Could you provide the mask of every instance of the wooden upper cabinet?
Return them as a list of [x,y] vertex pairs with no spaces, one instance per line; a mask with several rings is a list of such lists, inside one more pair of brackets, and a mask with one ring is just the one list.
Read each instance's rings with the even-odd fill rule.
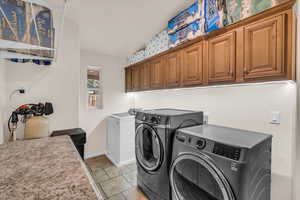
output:
[[176,87],[180,86],[181,74],[181,69],[180,56],[180,52],[176,52],[166,55],[166,76],[165,74],[166,80],[166,86],[169,88]]
[[132,90],[135,91],[139,90],[140,88],[140,65],[135,65],[137,66],[132,67]]
[[220,82],[231,81],[235,80],[235,45],[235,32],[230,32],[225,34],[224,34],[215,38],[211,39],[208,40],[208,82]]
[[150,62],[150,72],[151,70],[150,77],[150,83],[151,89],[160,89],[164,88],[165,79],[164,66],[164,62],[163,57],[158,57],[151,61]]
[[125,70],[125,74],[126,88],[126,92],[128,92],[132,91],[132,77],[131,68],[129,67],[128,66]]
[[195,45],[188,47],[182,50],[182,82],[183,86],[187,86],[198,85],[203,83],[203,44],[201,41],[200,43],[196,43]]
[[270,81],[277,80],[295,80],[296,72],[296,47],[296,19],[295,14],[292,8],[293,3],[291,2],[286,5],[282,4],[266,11],[250,17],[234,24],[228,26],[223,29],[188,42],[181,46],[176,47],[130,67],[125,69],[126,75],[126,91],[153,90],[157,89],[187,87],[208,85]]
[[150,65],[149,63],[145,63],[141,66],[140,73],[141,89],[144,90],[150,89],[150,75],[151,71],[150,69]]
[[244,79],[261,78],[271,76],[284,75],[284,40],[285,42],[284,33],[284,16],[280,15],[271,19],[262,21],[249,25],[245,27],[245,58],[244,75]]

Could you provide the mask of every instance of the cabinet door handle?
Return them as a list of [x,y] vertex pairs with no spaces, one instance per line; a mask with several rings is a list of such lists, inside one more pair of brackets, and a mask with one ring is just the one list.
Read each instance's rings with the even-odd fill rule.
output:
[[232,68],[228,73],[229,76],[233,76],[234,74]]
[[246,74],[246,75],[250,73],[248,71],[247,68],[244,68],[244,74]]

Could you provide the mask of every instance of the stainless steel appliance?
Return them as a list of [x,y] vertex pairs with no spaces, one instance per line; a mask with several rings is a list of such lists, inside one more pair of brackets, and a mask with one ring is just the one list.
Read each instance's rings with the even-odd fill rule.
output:
[[172,190],[172,200],[266,200],[270,200],[271,174],[271,149],[272,137],[271,135],[211,125],[202,125],[178,130],[175,136],[173,150],[172,163],[170,171],[170,179]]
[[203,112],[199,112],[171,109],[157,109],[155,110],[150,110],[138,111],[136,115],[136,128],[135,145],[137,162],[138,172],[138,185],[143,192],[148,196],[150,200],[169,200],[171,196],[169,178],[169,170],[172,152],[172,145],[175,132],[178,128],[193,126],[203,124]]

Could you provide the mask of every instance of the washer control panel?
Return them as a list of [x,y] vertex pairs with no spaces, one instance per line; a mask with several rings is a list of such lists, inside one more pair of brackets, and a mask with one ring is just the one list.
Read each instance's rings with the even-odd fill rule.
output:
[[141,121],[152,124],[158,125],[162,124],[163,125],[167,123],[168,121],[168,117],[166,116],[162,116],[153,114],[145,113],[139,113],[136,115],[136,119],[140,120]]
[[189,136],[184,134],[176,134],[175,138],[177,138],[175,139],[181,143],[185,143],[185,144],[190,146],[199,150],[202,150],[206,148],[207,144],[206,140],[202,138],[194,137]]
[[230,159],[238,161],[240,159],[241,153],[241,149],[239,148],[234,147],[218,143],[216,143],[214,144],[213,153],[221,156],[226,157]]

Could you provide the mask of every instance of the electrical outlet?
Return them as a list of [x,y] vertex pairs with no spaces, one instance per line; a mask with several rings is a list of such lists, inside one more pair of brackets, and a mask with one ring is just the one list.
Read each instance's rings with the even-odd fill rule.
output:
[[25,94],[25,89],[19,89],[19,93],[21,94]]
[[272,114],[271,124],[280,124],[281,123],[280,120],[280,112],[278,111],[273,111]]

